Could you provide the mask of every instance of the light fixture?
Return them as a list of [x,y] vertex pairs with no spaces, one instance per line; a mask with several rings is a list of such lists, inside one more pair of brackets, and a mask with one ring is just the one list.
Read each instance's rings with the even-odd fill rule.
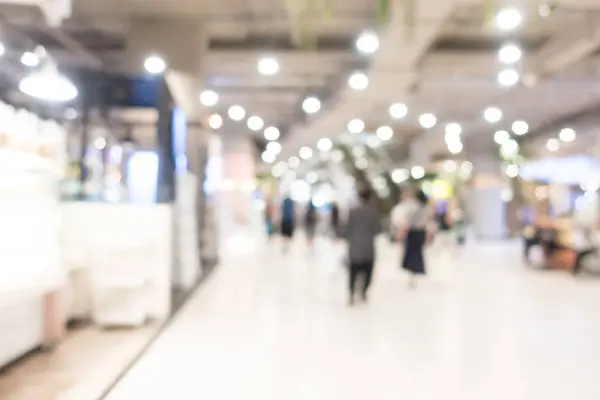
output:
[[304,160],[307,160],[313,157],[313,151],[310,147],[306,146],[305,146],[300,149],[299,154],[300,158]]
[[520,77],[519,73],[514,69],[506,69],[499,72],[497,78],[498,83],[503,86],[508,87],[516,85],[519,81]]
[[261,59],[258,63],[258,71],[263,75],[272,75],[276,74],[279,70],[279,65],[276,59],[271,57],[266,57]]
[[277,155],[281,152],[282,148],[281,144],[277,143],[279,142],[271,141],[273,142],[269,142],[266,146],[266,151],[267,151],[272,154]]
[[265,139],[269,141],[273,141],[278,140],[280,136],[280,132],[278,128],[272,126],[268,127],[264,130],[264,135]]
[[209,117],[208,122],[209,126],[213,129],[216,130],[221,128],[223,124],[223,118],[218,114],[213,114]]
[[107,143],[105,138],[101,137],[97,137],[94,141],[94,147],[98,150],[102,150],[106,148]]
[[274,163],[276,158],[275,154],[274,154],[270,152],[266,151],[262,153],[262,157],[261,157],[263,161],[264,162],[268,164]]
[[298,157],[294,156],[293,156],[289,158],[288,162],[288,166],[291,168],[298,168],[300,164],[300,160]]
[[376,133],[377,137],[383,141],[388,141],[393,137],[393,133],[394,133],[392,128],[388,126],[382,126],[377,129]]
[[373,32],[367,31],[369,32],[363,32],[358,38],[356,42],[356,46],[359,52],[366,54],[373,54],[378,50],[379,46],[379,40],[377,35]]
[[462,133],[462,128],[460,124],[453,122],[446,124],[445,128],[445,132],[447,136],[448,137],[459,138]]
[[446,144],[448,145],[448,151],[452,154],[457,154],[461,153],[463,149],[463,145],[461,141],[456,141],[454,142]]
[[502,155],[506,158],[512,158],[516,156],[518,154],[519,150],[519,145],[515,140],[511,139],[510,139],[501,146],[500,151]]
[[285,162],[280,162],[278,163],[272,167],[271,172],[274,177],[281,177],[286,171],[288,166],[287,165]]
[[321,103],[319,99],[315,97],[307,97],[303,102],[302,107],[305,113],[309,114],[313,114],[319,111],[321,107]]
[[492,124],[494,124],[498,122],[502,119],[503,115],[502,111],[499,108],[495,107],[489,107],[485,109],[484,114],[484,119],[488,122]]
[[495,19],[496,25],[500,30],[510,31],[516,29],[522,22],[523,17],[521,12],[515,8],[504,8],[498,12]]
[[560,147],[560,143],[557,139],[553,138],[549,139],[548,139],[546,143],[546,147],[550,152],[554,152],[558,151]]
[[522,120],[518,120],[513,122],[512,126],[512,130],[516,135],[521,136],[527,134],[529,130],[529,126],[528,123]]
[[500,130],[495,132],[494,136],[494,140],[497,144],[502,145],[508,141],[510,140],[510,134],[505,130]]
[[42,71],[33,73],[23,78],[19,84],[19,90],[26,95],[42,100],[53,102],[66,102],[75,99],[78,95],[78,90],[68,78],[58,72],[53,64],[48,64]]
[[576,133],[573,129],[569,128],[565,128],[560,131],[559,136],[560,140],[564,142],[572,142],[574,141],[576,137]]
[[401,119],[405,117],[407,117],[406,116],[408,112],[408,108],[405,104],[401,103],[393,103],[389,108],[389,112],[392,118],[397,119]]
[[4,55],[5,53],[5,48],[4,44],[0,42],[0,57]]
[[409,178],[410,175],[408,170],[406,169],[397,169],[392,172],[391,176],[393,181],[397,184],[401,183],[405,181]]
[[201,103],[201,104],[207,107],[211,107],[217,104],[219,99],[218,95],[215,91],[211,90],[205,90],[200,94],[199,99]]
[[315,184],[318,180],[318,174],[314,172],[310,172],[306,175],[305,179],[307,183],[311,184]]
[[165,71],[166,67],[166,63],[164,59],[157,55],[150,55],[145,59],[144,63],[144,67],[148,73],[156,75],[161,74]]
[[240,121],[244,119],[246,115],[246,112],[244,108],[238,105],[234,105],[228,108],[228,116],[234,121]]
[[499,61],[505,64],[512,64],[516,63],[520,60],[522,56],[522,52],[520,48],[513,44],[505,44],[499,51],[498,55]]
[[419,121],[420,124],[423,128],[428,129],[433,128],[437,123],[437,119],[434,114],[430,113],[425,113],[421,115],[420,114]]
[[258,116],[251,116],[247,121],[247,125],[250,130],[254,131],[258,131],[262,129],[264,125],[264,122],[262,118]]
[[369,81],[368,77],[365,74],[361,72],[356,72],[349,77],[348,83],[349,85],[352,89],[360,91],[365,89],[368,87]]
[[443,164],[443,168],[446,173],[452,173],[456,171],[457,169],[457,163],[453,160],[446,160]]
[[319,151],[323,152],[327,152],[331,150],[333,146],[333,145],[332,141],[328,138],[321,138],[317,143],[317,147]]
[[425,175],[425,171],[423,167],[419,166],[413,166],[411,169],[411,175],[413,179],[422,179]]
[[20,60],[22,64],[28,67],[34,67],[38,66],[40,62],[39,58],[35,53],[31,52],[28,51],[23,53]]
[[506,173],[508,177],[513,178],[517,177],[519,173],[519,168],[517,165],[513,164],[509,164],[506,168]]
[[362,133],[365,127],[365,126],[364,122],[360,119],[353,119],[348,123],[347,128],[349,132],[355,134]]

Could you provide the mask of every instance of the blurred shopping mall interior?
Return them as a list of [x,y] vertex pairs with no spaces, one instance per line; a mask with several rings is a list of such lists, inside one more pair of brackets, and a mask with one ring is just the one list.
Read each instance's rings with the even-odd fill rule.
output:
[[[600,0],[0,0],[0,400],[129,400],[133,399],[294,400],[373,399],[448,400],[600,400],[600,117]],[[349,215],[367,208],[380,220],[368,303],[348,301],[355,263],[349,253]],[[414,192],[422,195],[425,266],[424,276],[412,276],[405,270],[414,217],[391,218],[415,207]],[[361,266],[358,284],[368,285],[370,274]]]

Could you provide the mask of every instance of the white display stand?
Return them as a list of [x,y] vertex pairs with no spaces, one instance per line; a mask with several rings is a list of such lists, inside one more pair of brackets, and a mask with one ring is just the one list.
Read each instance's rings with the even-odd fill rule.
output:
[[0,222],[0,316],[0,366],[7,364],[28,352],[55,339],[64,321],[59,310],[49,306],[47,299],[60,291],[66,282],[59,239],[61,218],[57,195],[58,183],[64,170],[65,132],[60,126],[52,122],[39,120],[35,115],[0,103]]
[[201,272],[198,231],[198,225],[196,205],[197,187],[197,177],[190,173],[182,173],[177,178],[177,199],[175,211],[178,250],[177,253],[177,267],[174,273],[173,282],[175,286],[184,289],[188,289],[194,286],[200,276]]
[[94,321],[102,325],[138,325],[149,319],[163,320],[169,316],[171,304],[172,228],[172,206],[165,204],[114,204],[79,202],[63,203],[63,216],[64,242],[66,262],[70,269],[83,268],[88,269],[89,284],[91,288],[87,299],[81,298],[77,299],[74,308],[90,307],[89,311]]

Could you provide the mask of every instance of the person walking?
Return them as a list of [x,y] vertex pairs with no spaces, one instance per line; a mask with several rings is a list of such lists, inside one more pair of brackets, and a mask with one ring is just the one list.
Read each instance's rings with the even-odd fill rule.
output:
[[313,250],[314,240],[318,219],[318,212],[316,207],[311,199],[308,203],[304,220],[305,226],[305,233],[307,238],[307,242],[309,249]]
[[360,203],[351,209],[348,216],[345,235],[348,245],[349,281],[349,302],[350,306],[354,305],[355,297],[356,281],[359,275],[362,275],[362,279],[361,298],[363,302],[367,301],[368,290],[370,286],[376,257],[375,244],[375,238],[382,231],[381,218],[379,213],[375,206],[370,202],[372,194],[369,190],[363,190],[359,193]]
[[340,235],[340,212],[338,204],[334,202],[334,203],[331,204],[330,219],[330,223],[332,234],[334,238],[334,239],[338,239]]
[[287,195],[283,200],[281,206],[281,222],[280,231],[283,242],[283,252],[287,253],[289,250],[290,243],[293,238],[294,233],[295,229],[295,202]]
[[432,213],[428,203],[428,199],[424,192],[419,190],[416,194],[415,198],[416,200],[407,211],[406,219],[404,221],[399,236],[404,243],[404,254],[402,262],[402,267],[410,273],[409,287],[413,288],[416,287],[416,276],[426,274],[424,255],[423,254],[424,246],[431,241],[431,232],[427,231],[430,226],[432,218]]

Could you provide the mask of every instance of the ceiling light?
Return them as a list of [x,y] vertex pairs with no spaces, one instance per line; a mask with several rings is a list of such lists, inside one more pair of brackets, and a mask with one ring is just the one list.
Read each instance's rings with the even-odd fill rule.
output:
[[518,154],[519,150],[519,145],[515,140],[511,139],[510,139],[501,146],[500,151],[502,155],[506,158],[512,158],[516,156]]
[[331,158],[333,162],[338,163],[342,162],[344,160],[345,156],[343,151],[339,149],[337,149],[332,152]]
[[377,136],[373,135],[369,135],[369,136],[367,139],[367,146],[374,149],[379,147],[381,145],[381,141]]
[[300,158],[307,160],[313,157],[313,150],[309,147],[305,146],[300,149],[299,154]]
[[425,175],[425,171],[423,167],[419,166],[415,166],[411,168],[411,175],[413,179],[422,179]]
[[457,169],[457,165],[455,161],[453,160],[446,160],[443,165],[443,167],[444,171],[448,173],[452,173],[456,171]]
[[266,140],[273,141],[278,140],[280,136],[280,132],[278,128],[271,126],[272,127],[267,127],[264,131],[264,136]]
[[348,83],[351,88],[355,90],[363,90],[367,88],[369,83],[369,79],[368,78],[364,73],[360,72],[356,72],[349,77]]
[[298,168],[300,164],[300,159],[297,157],[293,156],[289,158],[288,163],[289,167],[292,168]]
[[52,69],[47,69],[43,71],[32,73],[21,80],[19,84],[19,90],[26,95],[42,100],[53,102],[66,102],[75,99],[78,95],[78,90],[68,78],[60,74],[56,71]]
[[463,149],[463,145],[462,142],[458,141],[451,143],[448,144],[448,149],[451,154],[457,154],[461,153]]
[[279,177],[283,175],[287,169],[287,164],[284,162],[279,162],[279,163],[272,167],[271,172],[274,177]]
[[422,127],[426,129],[429,129],[434,127],[437,123],[437,118],[431,113],[423,113],[419,118],[419,122]]
[[321,103],[319,99],[315,97],[307,97],[303,102],[302,107],[306,114],[313,114],[319,111],[321,107]]
[[508,177],[513,178],[517,177],[519,173],[519,168],[518,166],[514,164],[511,164],[506,167],[506,173]]
[[101,150],[105,149],[107,144],[106,139],[102,137],[99,137],[94,140],[94,146],[97,150]]
[[484,114],[484,119],[488,122],[492,124],[499,122],[502,118],[503,114],[501,110],[499,108],[495,107],[489,107],[485,109]]
[[392,118],[399,119],[405,118],[408,112],[408,109],[406,105],[402,103],[393,103],[389,108],[389,112],[392,117]]
[[516,70],[512,69],[506,69],[499,72],[497,78],[498,83],[503,86],[507,87],[516,85],[519,81],[520,77],[518,72]]
[[[151,55],[146,58],[144,62],[144,66],[147,72],[151,74],[160,74],[164,72],[166,68],[166,63],[163,58],[156,55]],[[23,63],[26,65],[28,64]]]
[[552,10],[549,4],[545,3],[538,6],[538,13],[541,17],[545,18],[550,16],[552,12]]
[[348,123],[347,128],[350,133],[357,134],[363,132],[365,126],[364,122],[360,119],[353,119]]
[[321,138],[317,143],[317,147],[319,151],[323,152],[327,152],[331,150],[333,146],[333,145],[332,141],[328,138]]
[[252,117],[248,118],[247,125],[250,130],[254,131],[258,131],[262,129],[264,125],[264,122],[262,118],[258,116],[250,116]]
[[216,130],[222,127],[223,123],[223,118],[218,114],[212,114],[209,118],[208,123],[211,128],[215,130]]
[[507,64],[512,64],[516,63],[520,60],[522,56],[522,52],[520,48],[513,44],[506,44],[499,50],[498,57],[500,62]]
[[548,139],[546,143],[546,147],[549,151],[554,152],[558,151],[560,147],[560,143],[557,139],[553,138],[549,139]]
[[522,120],[517,120],[519,121],[514,121],[512,125],[512,131],[517,135],[521,136],[527,134],[529,130],[529,126],[528,123]]
[[39,58],[35,53],[31,52],[26,52],[24,53],[23,53],[20,60],[23,65],[30,67],[34,67],[38,66],[40,62]]
[[394,133],[392,128],[388,126],[382,126],[377,129],[376,133],[377,137],[383,141],[387,141],[391,139],[393,137],[393,133]]
[[232,120],[236,121],[240,121],[244,119],[246,115],[246,112],[244,108],[238,105],[232,105],[228,110],[228,115]]
[[266,151],[262,153],[262,157],[261,157],[264,163],[270,164],[274,162],[276,158],[276,157],[274,154],[267,151]]
[[203,105],[207,107],[211,107],[217,104],[219,97],[217,93],[215,91],[211,90],[205,90],[200,94],[199,99],[202,105]]
[[279,70],[279,65],[276,59],[275,59],[271,57],[265,57],[260,60],[258,64],[258,71],[263,75],[272,75],[276,74]]
[[2,42],[1,44],[0,42],[0,56],[3,56],[5,53],[5,47]]
[[401,183],[405,181],[409,178],[409,171],[405,169],[397,169],[392,172],[391,176],[393,181],[397,184]]
[[281,151],[282,150],[282,146],[277,142],[273,141],[274,142],[269,142],[266,146],[266,151],[274,155],[278,155]]
[[460,124],[452,122],[445,125],[445,131],[446,135],[453,137],[458,137],[460,136],[462,132],[462,128]]
[[560,131],[559,136],[560,140],[564,142],[572,142],[574,141],[576,137],[576,133],[573,129],[569,128],[565,128]]
[[502,30],[508,31],[516,29],[522,22],[523,17],[521,12],[515,8],[504,8],[497,13],[495,20],[496,26]]
[[494,140],[497,144],[502,145],[508,141],[510,140],[510,135],[507,131],[503,130],[500,130],[495,132],[494,136]]
[[363,32],[358,38],[356,42],[356,46],[359,51],[364,54],[372,54],[376,52],[379,47],[379,40],[377,36],[374,32]]
[[315,184],[318,180],[318,174],[314,172],[310,172],[306,175],[305,179],[307,183],[311,184]]

